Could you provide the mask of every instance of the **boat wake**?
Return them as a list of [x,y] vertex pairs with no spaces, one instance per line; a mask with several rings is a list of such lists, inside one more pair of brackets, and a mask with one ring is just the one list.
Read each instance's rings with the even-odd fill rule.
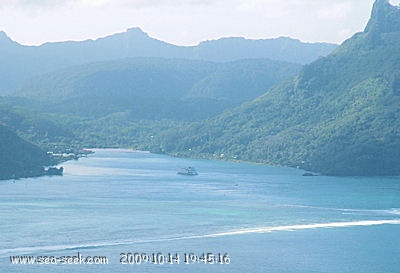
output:
[[286,204],[277,204],[274,206],[278,207],[282,207],[295,208],[304,209],[302,208],[309,209],[321,210],[330,211],[337,211],[348,214],[352,214],[379,215],[391,215],[400,215],[400,208],[380,209],[364,209],[344,208],[328,207],[314,206],[308,205]]
[[241,229],[223,232],[198,235],[192,235],[176,237],[151,239],[141,240],[125,241],[103,242],[74,245],[59,245],[49,246],[27,247],[0,250],[0,257],[7,257],[10,255],[23,255],[35,253],[41,253],[53,251],[66,251],[88,249],[95,249],[105,247],[112,247],[124,245],[141,244],[163,242],[182,240],[199,239],[211,238],[229,236],[251,234],[257,234],[284,231],[291,231],[315,229],[328,228],[335,228],[358,227],[365,226],[388,225],[400,225],[400,219],[392,219],[390,220],[367,220],[344,222],[317,223],[277,226],[250,228]]
[[396,215],[400,215],[400,208],[393,208],[389,210],[387,210],[388,213]]
[[393,220],[366,220],[362,221],[340,222],[321,223],[307,224],[294,225],[278,226],[266,227],[252,228],[225,232],[206,235],[202,237],[215,237],[235,235],[255,233],[265,233],[277,231],[289,231],[302,230],[324,228],[340,228],[349,227],[364,226],[387,225],[389,224],[394,225],[400,225],[400,219],[395,219]]

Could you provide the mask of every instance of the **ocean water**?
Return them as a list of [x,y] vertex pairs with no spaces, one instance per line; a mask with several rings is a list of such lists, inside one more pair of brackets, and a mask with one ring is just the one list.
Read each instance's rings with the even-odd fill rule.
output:
[[[223,272],[242,273],[277,272],[400,272],[400,177],[303,177],[301,170],[240,163],[185,159],[125,150],[96,150],[90,157],[64,163],[64,176],[0,181],[0,272]],[[59,258],[68,256],[72,258],[80,256],[85,257],[108,257],[108,264],[72,264],[63,264]],[[30,256],[35,258],[36,264],[13,264],[9,258],[18,256]],[[200,174],[192,177],[177,175],[177,171],[184,166],[194,166]]]

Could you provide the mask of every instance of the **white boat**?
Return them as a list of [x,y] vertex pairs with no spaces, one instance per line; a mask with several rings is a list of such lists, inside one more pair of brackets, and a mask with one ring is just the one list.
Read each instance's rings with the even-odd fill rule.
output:
[[183,167],[180,171],[179,170],[177,174],[184,175],[198,175],[198,174],[194,167],[189,167],[191,166],[184,168]]

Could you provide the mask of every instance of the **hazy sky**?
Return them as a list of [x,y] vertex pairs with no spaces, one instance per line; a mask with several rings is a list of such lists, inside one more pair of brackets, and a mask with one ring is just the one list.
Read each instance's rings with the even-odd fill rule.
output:
[[[201,41],[232,36],[243,36],[249,38],[269,38],[283,36],[287,36],[310,42],[332,42],[339,43],[348,38],[357,32],[363,30],[368,20],[374,0],[189,0],[0,0],[0,30],[4,31],[14,40],[23,44],[41,44],[48,41],[80,40],[102,37],[118,32],[122,32],[131,27],[140,27],[152,37],[179,45],[194,45]],[[400,0],[390,0],[396,5]]]

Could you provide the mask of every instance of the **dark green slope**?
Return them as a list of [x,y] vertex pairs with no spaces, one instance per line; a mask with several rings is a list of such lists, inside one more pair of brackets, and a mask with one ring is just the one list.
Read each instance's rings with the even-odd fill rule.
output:
[[[329,56],[304,67],[296,79],[282,84],[251,103],[246,104],[235,110],[203,123],[176,132],[170,131],[159,137],[159,145],[167,152],[195,156],[218,157],[292,166],[330,175],[400,175],[400,167],[400,10],[384,0],[378,0],[374,5],[371,19],[365,31],[356,35],[347,41]],[[170,139],[180,139],[180,142],[171,143]]]
[[0,123],[8,128],[24,139],[38,146],[45,151],[51,151],[61,153],[65,152],[69,148],[78,141],[74,133],[62,124],[63,116],[51,116],[41,112],[35,111],[35,108],[41,108],[40,104],[36,104],[31,100],[8,97],[0,97]]
[[46,153],[36,146],[24,140],[19,137],[5,126],[0,125],[0,179],[6,179],[39,176],[45,174],[44,166],[47,166],[51,164],[51,160]]
[[123,112],[125,117],[131,120],[148,120],[168,119],[189,121],[202,119],[219,114],[225,109],[233,107],[257,97],[269,88],[283,80],[296,75],[300,69],[300,65],[263,59],[255,60],[245,60],[227,63],[216,63],[188,60],[179,60],[152,58],[135,58],[111,62],[97,63],[74,67],[36,78],[26,85],[17,94],[24,97],[41,101],[43,110],[50,112],[93,118],[97,118]]

